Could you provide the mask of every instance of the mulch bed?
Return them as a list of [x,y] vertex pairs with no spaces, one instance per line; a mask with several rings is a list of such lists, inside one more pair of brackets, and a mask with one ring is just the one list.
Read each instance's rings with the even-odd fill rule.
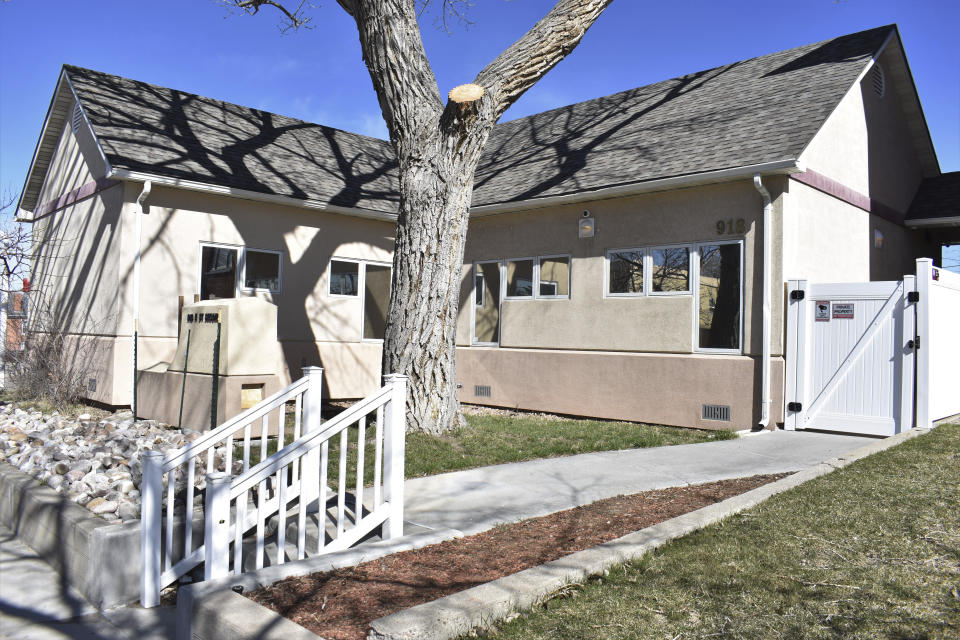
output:
[[284,580],[245,595],[329,640],[361,640],[366,638],[370,622],[383,616],[446,596],[608,541],[745,492],[788,475],[777,473],[620,496],[549,515],[502,526],[474,535],[392,555],[353,567]]

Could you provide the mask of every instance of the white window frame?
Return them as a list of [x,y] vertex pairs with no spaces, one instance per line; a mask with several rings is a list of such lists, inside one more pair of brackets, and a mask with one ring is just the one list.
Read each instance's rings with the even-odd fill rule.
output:
[[[665,296],[692,295],[692,257],[694,250],[694,245],[686,244],[656,245],[645,248],[644,269],[644,289],[647,295],[655,297]],[[652,287],[652,277],[654,265],[653,260],[653,252],[657,250],[665,250],[668,249],[687,249],[688,255],[688,289],[675,291],[654,291]]]
[[[502,300],[532,300],[536,298],[538,279],[537,275],[538,269],[538,260],[536,256],[531,257],[526,257],[508,258],[502,260],[502,282],[503,292]],[[507,296],[508,284],[506,279],[509,271],[508,266],[509,262],[527,261],[528,260],[532,262],[531,276],[531,294],[528,296]]]
[[[363,261],[358,259],[348,258],[344,258],[335,256],[330,258],[328,263],[327,278],[327,296],[334,298],[351,299],[362,298],[361,294],[363,290],[364,278],[364,274]],[[357,292],[355,295],[343,294],[336,294],[331,291],[332,281],[332,262],[335,261],[350,263],[358,265],[358,281]]]
[[[238,266],[240,291],[247,293],[261,293],[280,294],[282,291],[283,273],[283,252],[276,250],[251,247],[244,246],[241,254],[240,261]],[[278,257],[278,288],[276,289],[249,287],[245,287],[246,277],[247,253],[250,251],[273,254]]]
[[240,285],[241,263],[244,246],[235,244],[201,241],[199,244],[197,265],[196,270],[196,295],[201,296],[203,271],[202,260],[202,255],[204,247],[231,249],[235,250],[237,254],[237,258],[234,288],[234,298],[239,297],[240,291]]
[[[572,256],[569,254],[553,254],[549,255],[542,255],[537,257],[534,264],[534,299],[554,300],[559,299],[569,299],[572,282]],[[567,294],[541,295],[540,290],[541,280],[540,275],[541,261],[555,258],[566,258],[568,267]]]
[[[390,286],[392,290],[392,263],[370,260],[341,260],[349,262],[357,262],[360,266],[358,274],[358,297],[360,301],[360,336],[361,342],[372,343],[384,343],[384,338],[368,338],[364,337],[365,306],[366,302],[365,289],[367,265],[386,267],[390,270]],[[335,297],[350,298],[355,296],[349,296],[339,295]]]
[[[476,275],[483,275],[479,271],[479,265],[484,264],[496,264],[500,276],[499,299],[497,302],[498,306],[498,314],[502,314],[502,304],[505,299],[505,288],[506,260],[480,260],[473,263],[474,280],[473,278],[474,288],[476,287]],[[502,330],[502,321],[501,323],[496,342],[481,342],[476,339],[475,323],[477,306],[475,304],[471,312],[470,328],[470,346],[487,347],[499,347]],[[474,301],[476,298],[475,289],[473,293]],[[528,298],[518,298],[516,299],[523,300]]]
[[[745,294],[744,286],[745,266],[745,242],[741,239],[736,240],[721,240],[700,242],[692,245],[691,256],[691,287],[695,292],[694,297],[692,331],[692,344],[694,353],[717,354],[741,354],[745,353],[744,338],[744,316]],[[724,245],[732,244],[740,245],[739,293],[739,335],[738,340],[739,348],[735,349],[717,348],[700,348],[699,343],[699,325],[700,303],[699,287],[700,281],[700,256],[701,248],[705,246]]]
[[[649,288],[647,280],[649,275],[648,260],[648,253],[646,247],[629,247],[627,248],[613,248],[605,251],[604,260],[604,266],[603,289],[605,298],[632,298],[645,297]],[[626,292],[616,293],[610,292],[610,253],[639,252],[641,255],[643,273],[642,284],[642,291],[638,292]]]

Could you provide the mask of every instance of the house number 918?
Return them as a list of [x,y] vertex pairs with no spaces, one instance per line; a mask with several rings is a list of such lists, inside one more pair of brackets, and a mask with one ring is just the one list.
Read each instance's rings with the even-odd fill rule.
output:
[[738,219],[718,220],[716,224],[717,235],[741,234],[745,233],[746,226],[744,218],[736,218]]

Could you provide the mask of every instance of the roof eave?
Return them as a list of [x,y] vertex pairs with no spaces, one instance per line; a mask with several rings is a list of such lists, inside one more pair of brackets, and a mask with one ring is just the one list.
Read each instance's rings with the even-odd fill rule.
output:
[[658,191],[735,181],[750,178],[755,175],[790,174],[804,171],[804,166],[796,159],[791,158],[763,163],[668,177],[574,193],[483,205],[471,207],[470,214],[474,217],[480,217],[583,202],[623,197]]
[[140,183],[150,180],[153,184],[192,191],[240,198],[255,201],[323,211],[340,215],[384,221],[395,222],[398,214],[357,207],[347,207],[313,199],[304,199],[275,194],[270,194],[224,186],[117,168],[112,168],[107,176],[111,178]]

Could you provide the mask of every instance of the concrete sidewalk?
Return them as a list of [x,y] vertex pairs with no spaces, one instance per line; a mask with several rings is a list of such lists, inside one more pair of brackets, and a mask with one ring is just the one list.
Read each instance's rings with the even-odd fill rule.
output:
[[69,638],[88,640],[108,640],[165,639],[173,637],[174,607],[163,607],[147,610],[134,606],[99,612],[63,580],[59,574],[30,548],[15,538],[8,528],[0,526],[0,639],[41,640]]
[[[429,529],[450,528],[469,534],[489,529],[497,524],[552,513],[616,495],[752,475],[796,471],[844,454],[875,439],[822,433],[779,431],[759,434],[728,441],[589,454],[495,466],[409,480],[405,483],[407,534]],[[16,539],[8,529],[0,528],[0,638],[31,640],[70,638],[105,640],[160,639],[173,637],[173,607],[162,607],[147,610],[133,606],[98,612],[31,549]]]
[[404,531],[408,533],[444,527],[458,530],[468,535],[488,529],[500,523],[544,515],[617,495],[761,474],[794,472],[843,454],[871,442],[874,438],[802,431],[777,431],[754,434],[734,440],[621,451],[603,452],[501,465],[408,480],[405,484],[405,518],[409,524]]

